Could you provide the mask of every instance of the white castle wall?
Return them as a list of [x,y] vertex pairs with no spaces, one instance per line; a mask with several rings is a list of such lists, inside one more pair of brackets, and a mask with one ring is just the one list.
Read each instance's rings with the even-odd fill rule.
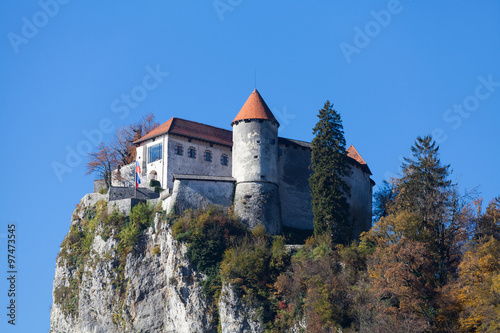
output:
[[[168,134],[157,137],[154,142],[149,139],[146,144],[137,148],[137,159],[142,167],[141,187],[147,186],[151,178],[151,173],[156,172],[158,180],[165,189],[174,187],[172,174],[182,174],[205,175],[231,177],[232,167],[231,148],[225,146],[194,139],[190,139],[175,135]],[[148,164],[148,148],[162,142],[162,159]],[[212,162],[205,161],[205,152],[209,150],[212,154]],[[183,149],[183,155],[177,155],[175,150],[177,145],[181,145]],[[192,158],[188,156],[188,151],[191,147],[195,149],[196,157]],[[228,165],[222,165],[221,160],[222,155],[228,156]]]
[[221,207],[229,208],[233,203],[234,183],[234,179],[227,177],[197,176],[179,175],[174,182],[173,191],[172,195],[164,201],[165,205],[162,208],[169,212],[173,210],[177,213],[181,213],[187,209],[203,209],[213,205]]
[[278,139],[277,135],[278,127],[277,123],[267,120],[244,120],[233,124],[233,176],[236,180],[234,207],[235,212],[248,227],[252,228],[258,225],[264,225],[268,233],[275,234],[281,233],[281,210],[278,183]]
[[120,169],[119,176],[118,175],[118,171],[117,169],[113,170],[112,175],[112,181],[111,185],[117,187],[131,187],[135,186],[135,162],[121,167]]
[[233,170],[232,175],[238,182],[257,181],[266,181],[278,184],[278,170],[277,166],[278,154],[277,125],[267,121],[250,120],[252,121],[241,121],[233,125]]
[[[169,175],[178,174],[203,175],[210,176],[231,177],[232,167],[231,148],[216,144],[211,144],[207,142],[194,139],[189,140],[180,136],[168,135],[168,155],[167,166]],[[183,146],[183,156],[175,155],[175,148],[178,144]],[[196,154],[196,158],[190,158],[188,155],[188,149],[191,147],[195,148]],[[209,150],[212,154],[212,162],[205,161],[204,153]],[[223,154],[229,157],[227,166],[221,164],[221,158]],[[166,181],[167,187],[172,188],[174,184],[171,176]]]

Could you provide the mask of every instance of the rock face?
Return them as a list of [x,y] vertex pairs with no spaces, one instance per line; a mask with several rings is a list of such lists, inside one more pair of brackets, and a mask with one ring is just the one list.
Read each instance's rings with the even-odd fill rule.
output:
[[[172,231],[168,223],[161,222],[160,214],[156,214],[154,226],[142,231],[134,248],[125,258],[120,259],[118,241],[112,236],[104,240],[100,235],[101,227],[97,225],[94,237],[84,263],[79,266],[72,265],[67,256],[59,256],[57,261],[53,286],[54,303],[51,311],[51,332],[171,332],[217,332],[217,309],[214,304],[208,301],[202,291],[201,283],[206,278],[196,270],[186,257],[186,246],[173,238]],[[219,302],[221,327],[223,332],[263,332],[263,326],[246,317],[252,311],[243,307],[230,287],[225,286],[223,296]],[[94,200],[83,200],[73,215],[72,228],[83,228]],[[66,237],[71,237],[71,231]]]
[[221,296],[219,300],[219,310],[221,321],[221,327],[222,333],[245,332],[250,332],[255,333],[260,332],[264,332],[264,325],[257,319],[258,315],[255,310],[246,304],[239,298],[234,290],[231,286],[224,284],[222,290]]

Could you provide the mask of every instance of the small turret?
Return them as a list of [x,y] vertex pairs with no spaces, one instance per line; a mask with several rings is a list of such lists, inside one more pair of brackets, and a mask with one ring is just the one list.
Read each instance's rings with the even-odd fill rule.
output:
[[278,182],[278,139],[277,135],[279,124],[257,90],[254,90],[236,117],[231,124],[233,128],[233,155],[232,174],[236,181],[235,199],[234,203],[235,211],[250,228],[260,225],[264,225],[269,233],[276,234],[281,233],[281,215]]

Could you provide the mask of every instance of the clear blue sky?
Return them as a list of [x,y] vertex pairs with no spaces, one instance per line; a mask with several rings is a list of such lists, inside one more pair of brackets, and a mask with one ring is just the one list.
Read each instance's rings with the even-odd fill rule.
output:
[[[48,332],[55,261],[61,241],[69,229],[71,213],[84,194],[92,191],[93,176],[85,176],[85,161],[78,156],[69,158],[67,149],[84,151],[97,148],[83,133],[102,133],[105,140],[112,136],[99,129],[101,125],[116,127],[135,121],[152,111],[161,123],[174,116],[230,129],[230,123],[254,88],[254,72],[257,71],[257,88],[281,123],[280,136],[310,141],[318,110],[328,98],[341,114],[348,145],[353,144],[368,163],[378,184],[398,172],[402,156],[407,156],[416,137],[434,132],[439,134],[442,161],[452,166],[454,178],[463,190],[478,187],[486,202],[500,194],[499,166],[500,83],[500,1],[355,1],[288,1],[285,5],[267,1],[228,0],[212,1],[128,1],[69,1],[56,7],[53,0],[29,1],[4,0],[0,5],[0,103],[3,172],[2,219],[0,226],[0,332]],[[15,330],[6,324],[7,289],[6,274],[6,230],[9,223],[15,223],[18,230],[17,323]],[[121,96],[132,95],[136,98],[127,107]],[[156,80],[145,76],[157,70]],[[53,165],[64,166],[57,175]]]

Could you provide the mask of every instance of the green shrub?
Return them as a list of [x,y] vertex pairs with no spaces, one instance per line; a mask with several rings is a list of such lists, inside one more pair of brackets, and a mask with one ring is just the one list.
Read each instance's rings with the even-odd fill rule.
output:
[[103,195],[104,195],[108,193],[108,188],[105,187],[101,187],[98,192]]
[[221,264],[221,275],[224,281],[231,283],[237,282],[245,287],[246,292],[266,292],[268,284],[273,282],[284,269],[288,265],[289,257],[286,251],[284,239],[279,236],[271,237],[267,235],[264,237],[246,237],[239,245],[229,249],[225,252],[223,260]]
[[151,187],[161,187],[161,183],[157,180],[150,180],[149,185]]
[[273,285],[277,278],[285,269],[289,263],[289,256],[286,250],[284,238],[280,236],[271,237],[270,235],[263,234],[259,228],[252,229],[252,236],[248,236],[238,245],[229,249],[225,252],[223,260],[221,264],[220,273],[222,280],[231,284],[244,293],[243,297],[256,309],[262,322],[271,328],[277,309],[276,300]]
[[120,255],[125,256],[132,251],[135,245],[139,239],[140,230],[137,225],[132,224],[134,223],[130,223],[124,227],[119,233],[120,241],[118,245],[118,251]]
[[123,226],[118,235],[120,241],[118,245],[118,251],[122,257],[133,251],[135,245],[138,243],[141,231],[153,225],[154,221],[154,208],[146,203],[140,203],[132,208],[128,221],[125,219]]
[[146,203],[141,202],[132,208],[130,215],[130,219],[131,223],[136,225],[142,230],[147,228],[153,226],[154,218],[154,207]]
[[54,288],[54,302],[61,305],[61,308],[63,312],[72,316],[78,316],[78,308],[79,296],[78,291],[79,283],[74,279],[72,279],[69,286],[62,286]]
[[182,216],[178,217],[172,227],[174,236],[177,240],[187,242],[187,258],[195,265],[198,270],[207,275],[207,279],[204,281],[203,290],[207,296],[217,298],[221,288],[221,280],[219,274],[219,267],[226,249],[236,244],[238,240],[248,233],[246,227],[239,222],[236,217],[214,207],[211,207],[203,211],[200,210],[196,211],[187,210]]

